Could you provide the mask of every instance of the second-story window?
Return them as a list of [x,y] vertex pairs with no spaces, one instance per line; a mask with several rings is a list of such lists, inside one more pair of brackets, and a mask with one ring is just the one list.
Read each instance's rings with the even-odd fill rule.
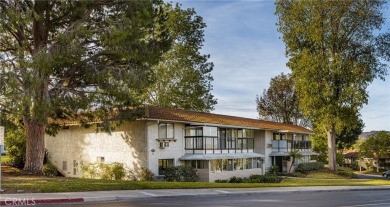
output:
[[174,139],[174,124],[172,123],[159,123],[158,132],[158,138],[161,139]]

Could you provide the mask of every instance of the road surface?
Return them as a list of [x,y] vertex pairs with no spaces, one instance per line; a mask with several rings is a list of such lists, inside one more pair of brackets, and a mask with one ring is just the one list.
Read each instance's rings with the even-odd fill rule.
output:
[[[349,191],[317,192],[297,192],[293,193],[289,192],[283,193],[265,193],[245,195],[220,195],[191,197],[151,198],[146,199],[108,202],[92,202],[69,204],[49,204],[54,207],[70,207],[74,206],[89,207],[104,207],[108,206],[113,207],[181,207],[208,207],[206,206],[215,207],[271,207],[348,207],[390,207],[390,190],[367,190],[365,191]],[[47,207],[48,205],[34,205],[36,206]]]

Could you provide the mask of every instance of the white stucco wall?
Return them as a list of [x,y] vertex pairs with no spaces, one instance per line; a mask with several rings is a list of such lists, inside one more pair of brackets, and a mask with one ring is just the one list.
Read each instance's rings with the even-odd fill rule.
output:
[[[158,137],[158,124],[162,122],[154,121],[147,121],[147,139],[148,147],[147,151],[149,163],[148,161],[148,168],[156,175],[158,175],[158,159],[174,159],[174,166],[185,164],[179,161],[178,159],[185,154],[184,146],[184,141],[185,125],[181,123],[174,123],[174,138],[176,141],[169,142],[169,146],[162,149],[160,147],[160,142],[156,140]],[[154,152],[151,151],[154,150]]]
[[[104,132],[96,133],[96,126],[87,129],[79,126],[71,126],[67,129],[60,130],[58,134],[54,137],[46,135],[46,149],[48,150],[50,159],[64,175],[72,177],[80,177],[83,175],[80,169],[82,164],[94,163],[98,162],[100,158],[104,157],[104,162],[107,163],[117,162],[121,163],[136,176],[140,171],[141,167],[145,167],[151,170],[157,177],[158,173],[159,159],[173,159],[175,166],[185,164],[178,159],[185,154],[185,123],[174,123],[174,139],[171,139],[168,147],[160,148],[160,140],[158,134],[158,127],[159,123],[165,123],[164,121],[144,120],[140,120],[122,125],[109,134]],[[214,173],[205,170],[201,170],[200,175],[205,178],[200,181],[208,181],[212,182],[217,179],[228,179],[233,176],[242,177],[247,177],[253,174],[264,174],[272,165],[272,159],[269,155],[272,151],[272,146],[273,132],[268,130],[255,130],[254,135],[254,151],[264,155],[264,163],[262,168]],[[66,170],[63,170],[64,160],[66,163]],[[202,149],[199,153],[205,153]]]
[[[109,163],[116,162],[123,163],[125,167],[133,173],[138,174],[141,167],[146,167],[146,144],[145,127],[146,121],[134,121],[136,122],[127,123],[122,125],[110,133],[102,132],[96,133],[96,125],[87,129],[79,126],[71,126],[67,129],[60,130],[58,134],[54,137],[47,135],[45,137],[45,146],[49,153],[49,158],[54,165],[66,176],[73,177],[80,177],[83,175],[81,171],[80,167],[89,163],[94,163],[100,161],[101,157],[104,157],[104,162]],[[66,163],[66,170],[63,169],[64,160]],[[76,168],[74,165],[75,161],[78,165]]]
[[269,155],[271,154],[272,150],[272,146],[273,132],[268,130],[264,132],[264,153],[265,157],[264,159],[265,167],[265,171],[271,167],[272,165],[272,159]]
[[264,154],[264,143],[265,145],[264,138],[264,131],[262,130],[254,130],[254,152],[257,153],[265,155]]

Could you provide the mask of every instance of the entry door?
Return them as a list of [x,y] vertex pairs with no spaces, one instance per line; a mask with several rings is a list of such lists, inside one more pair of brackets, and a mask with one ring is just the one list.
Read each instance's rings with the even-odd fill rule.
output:
[[283,170],[283,157],[279,156],[277,156],[275,157],[275,161],[274,165],[277,165],[279,167],[279,171],[282,172]]

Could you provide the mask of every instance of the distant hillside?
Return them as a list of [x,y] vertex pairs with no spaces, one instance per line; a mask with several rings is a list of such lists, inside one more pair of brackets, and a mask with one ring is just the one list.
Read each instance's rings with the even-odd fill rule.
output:
[[[361,134],[360,134],[358,138],[364,140],[368,138],[368,137],[373,135],[378,132],[380,131],[372,131],[370,132],[364,132]],[[387,133],[390,133],[390,131],[387,131]]]

